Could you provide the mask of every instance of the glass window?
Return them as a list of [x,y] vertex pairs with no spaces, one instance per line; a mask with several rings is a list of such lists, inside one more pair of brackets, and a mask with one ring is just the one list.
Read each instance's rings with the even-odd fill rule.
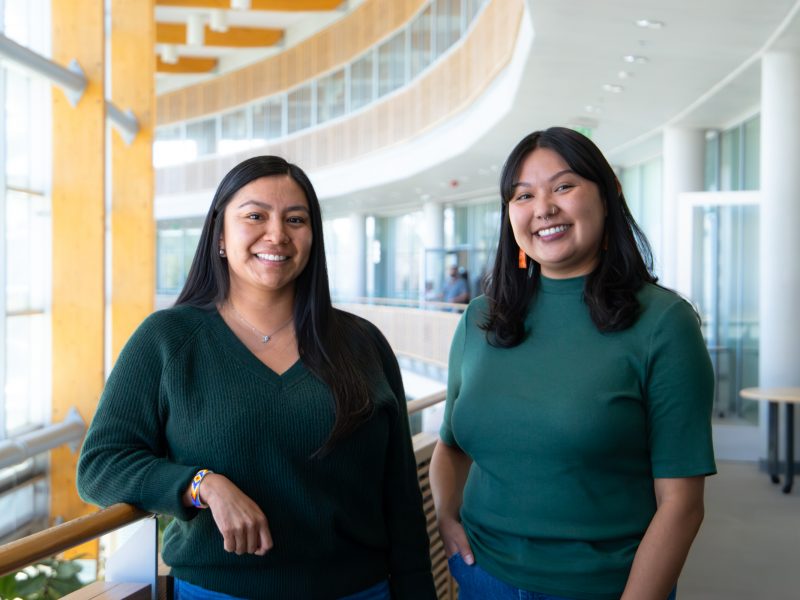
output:
[[45,157],[49,156],[50,124],[50,84],[43,80],[33,79],[20,72],[13,70],[5,70],[5,85],[6,89],[5,116],[6,141],[8,152],[6,159],[7,185],[25,189],[45,190],[45,177],[48,167]]
[[159,222],[157,236],[157,294],[166,296],[175,295],[181,290],[186,280],[200,237],[202,225],[202,218],[194,218]]
[[355,110],[372,102],[375,98],[374,89],[374,68],[373,51],[370,51],[350,65],[350,102],[351,110]]
[[378,47],[378,95],[382,96],[404,85],[405,81],[405,31],[400,31],[391,38]]
[[741,172],[740,165],[741,158],[740,147],[740,128],[737,127],[722,133],[720,145],[720,189],[723,191],[736,191],[741,189],[741,185],[740,176]]
[[197,157],[196,150],[196,144],[192,141],[185,138],[184,133],[184,129],[182,125],[175,125],[157,128],[155,134],[155,138],[153,146],[153,163],[156,168],[179,164],[193,160]]
[[410,75],[413,79],[432,62],[434,57],[433,40],[433,18],[430,4],[425,10],[420,13],[410,26],[409,34],[410,38]]
[[709,132],[706,137],[705,148],[704,171],[704,189],[707,191],[717,191],[719,188],[719,134],[716,132]]
[[317,81],[317,123],[321,123],[342,116],[345,112],[345,75],[344,68],[321,78]]
[[200,156],[212,154],[216,153],[216,120],[213,118],[194,122],[186,124],[186,137],[191,142],[194,149],[195,156]]
[[6,435],[13,435],[15,431],[28,425],[45,422],[47,419],[44,413],[50,402],[49,377],[43,376],[43,372],[48,372],[50,351],[49,341],[50,315],[46,313],[13,312],[9,311],[5,319],[6,349],[6,377],[4,394]]
[[756,190],[760,189],[760,118],[756,117],[743,124],[744,134],[743,154],[744,172],[743,190]]
[[289,93],[287,98],[288,106],[288,133],[292,133],[310,127],[312,123],[312,92],[311,85],[304,85]]
[[466,21],[469,25],[474,18],[480,10],[485,0],[464,0],[464,9],[466,13]]
[[218,146],[218,152],[223,153],[228,153],[243,150],[251,146],[248,133],[248,109],[244,108],[228,113],[221,115],[221,134]]
[[443,53],[460,38],[461,30],[461,0],[437,0],[436,5],[436,52],[438,56]]
[[262,143],[270,139],[281,137],[283,134],[282,123],[283,95],[268,99],[264,102],[257,104],[253,107],[253,136],[254,142]]
[[157,237],[158,250],[157,271],[157,286],[159,294],[178,293],[183,283],[183,270],[184,264],[182,231],[178,229],[159,229]]
[[692,298],[700,311],[703,323],[703,331],[716,376],[713,416],[723,424],[758,425],[758,402],[741,399],[738,393],[741,388],[758,385],[759,321],[758,317],[759,265],[759,208],[751,205],[710,205],[694,207],[693,281]]
[[46,307],[51,246],[49,236],[50,217],[48,200],[41,195],[9,191],[6,195],[6,243],[5,254],[6,276],[6,307],[8,311],[27,311],[34,310],[43,311]]

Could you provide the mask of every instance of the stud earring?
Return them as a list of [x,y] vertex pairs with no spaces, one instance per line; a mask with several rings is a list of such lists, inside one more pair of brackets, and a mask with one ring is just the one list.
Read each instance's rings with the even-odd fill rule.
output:
[[225,258],[227,257],[226,252],[224,248],[220,247],[218,251],[218,253],[221,258]]

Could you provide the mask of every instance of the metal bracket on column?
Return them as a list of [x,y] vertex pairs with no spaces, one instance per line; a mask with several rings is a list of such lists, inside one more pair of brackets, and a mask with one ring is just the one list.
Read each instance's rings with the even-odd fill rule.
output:
[[73,451],[77,451],[86,429],[86,425],[77,410],[72,407],[62,422],[46,426],[20,436],[0,442],[0,469],[19,464],[30,458],[67,443]]
[[79,76],[83,82],[83,85],[79,88],[72,88],[61,86],[71,106],[75,107],[82,97],[87,84],[87,80],[83,71],[76,59],[72,59],[68,65],[67,69],[71,72]]
[[106,108],[107,118],[119,133],[128,146],[132,143],[139,130],[139,123],[135,116],[131,110],[122,111],[114,104],[106,99]]
[[71,104],[75,106],[82,96],[87,84],[87,80],[81,68],[74,58],[67,68],[17,43],[0,33],[0,57],[13,64],[28,70],[47,79],[62,88]]

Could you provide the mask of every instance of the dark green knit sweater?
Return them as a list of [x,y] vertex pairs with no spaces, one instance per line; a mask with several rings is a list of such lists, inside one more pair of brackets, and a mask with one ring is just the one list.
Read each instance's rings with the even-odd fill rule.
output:
[[[378,353],[383,368],[370,381],[376,407],[372,418],[321,458],[309,458],[324,443],[334,421],[331,390],[299,361],[281,376],[268,369],[236,338],[217,312],[182,306],[154,313],[141,325],[124,348],[109,379],[83,447],[78,468],[78,489],[83,499],[103,506],[125,501],[147,510],[177,516],[165,533],[163,557],[176,577],[214,591],[247,598],[335,598],[357,592],[389,577],[394,598],[435,598],[428,554],[428,542],[399,369],[388,343],[373,326],[365,323],[375,344],[358,351]],[[184,507],[181,497],[197,469],[208,468],[227,477],[262,508],[268,520],[275,545],[264,557],[227,553],[210,511]]]

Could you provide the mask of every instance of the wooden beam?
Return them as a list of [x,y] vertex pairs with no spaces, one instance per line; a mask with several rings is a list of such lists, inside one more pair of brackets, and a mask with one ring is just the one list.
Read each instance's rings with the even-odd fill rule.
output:
[[209,72],[216,68],[217,64],[217,59],[211,58],[203,58],[183,57],[179,58],[177,63],[173,64],[164,63],[159,57],[157,60],[157,73],[181,74],[202,73]]
[[[284,33],[282,29],[258,28],[231,27],[225,32],[212,31],[207,24],[204,29],[204,46],[235,47],[269,47],[279,42],[282,38]],[[186,44],[186,25],[181,23],[156,23],[156,43],[163,44],[175,44],[182,45]]]
[[153,128],[155,119],[155,89],[154,78],[156,59],[152,50],[155,38],[154,0],[111,0],[111,98],[122,110],[131,109],[139,122],[139,131],[130,146],[117,134],[112,135],[111,162],[112,189],[111,236],[111,356],[114,361],[136,327],[153,311],[155,298],[155,222],[153,214],[154,188],[154,170],[152,160]]
[[[251,0],[251,10],[293,12],[302,12],[329,11],[334,10],[343,4],[343,0]],[[193,8],[231,9],[231,0],[156,0],[156,6],[163,6]]]
[[[72,106],[61,91],[54,89],[52,96],[52,421],[62,421],[73,405],[88,423],[91,419],[104,384],[104,224],[105,142],[106,128],[104,92],[105,50],[103,3],[95,0],[51,0],[52,59],[62,65],[76,59],[89,82],[77,106]],[[50,467],[51,522],[73,519],[96,510],[81,501],[76,492],[75,476],[78,453],[61,446],[51,452]],[[89,554],[96,553],[97,541],[77,551]]]

